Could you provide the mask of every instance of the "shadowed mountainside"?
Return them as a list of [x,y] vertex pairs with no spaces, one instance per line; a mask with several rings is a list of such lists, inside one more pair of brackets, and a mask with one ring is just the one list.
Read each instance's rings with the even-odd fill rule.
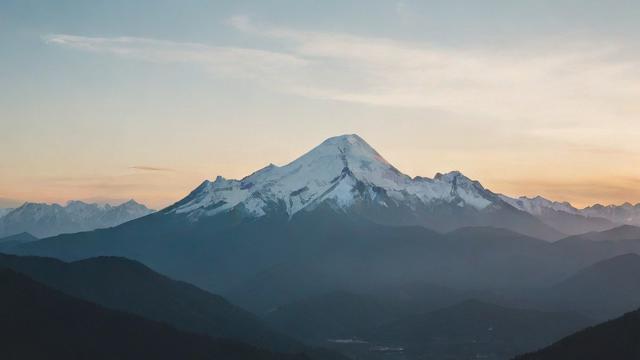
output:
[[636,310],[620,317],[580,331],[561,340],[541,350],[516,357],[514,360],[599,360],[603,359],[632,360],[640,359],[640,310]]
[[122,312],[107,309],[89,302],[74,298],[45,286],[11,270],[3,269],[0,272],[0,333],[0,343],[3,359],[70,359],[74,358],[97,359],[212,359],[245,360],[307,359],[301,355],[276,354],[238,343],[212,339],[206,336],[179,331],[167,325]]

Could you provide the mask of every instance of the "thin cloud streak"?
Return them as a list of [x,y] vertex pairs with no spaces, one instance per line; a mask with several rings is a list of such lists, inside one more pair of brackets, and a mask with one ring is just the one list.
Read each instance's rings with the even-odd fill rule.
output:
[[155,39],[132,37],[115,37],[111,38],[78,36],[62,34],[53,34],[43,37],[46,43],[53,44],[96,53],[104,53],[126,58],[156,63],[173,64],[180,63],[191,64],[203,67],[206,71],[212,74],[240,78],[248,78],[268,80],[275,80],[282,73],[294,68],[304,66],[304,60],[288,54],[245,48],[213,46],[195,43],[166,41]]
[[139,165],[137,166],[131,166],[130,169],[140,170],[145,171],[166,172],[173,172],[176,170],[169,168],[156,167]]

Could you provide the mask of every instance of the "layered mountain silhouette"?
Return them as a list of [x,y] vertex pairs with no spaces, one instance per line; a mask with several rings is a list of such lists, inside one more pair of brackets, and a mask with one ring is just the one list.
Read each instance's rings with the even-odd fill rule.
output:
[[122,312],[108,309],[92,303],[69,296],[32,280],[26,276],[7,269],[0,269],[0,276],[0,338],[0,346],[3,359],[189,359],[253,359],[308,359],[303,355],[275,353],[226,340],[215,340],[206,336],[180,331],[165,324]]
[[613,320],[583,330],[564,338],[541,350],[516,357],[514,360],[598,360],[602,359],[633,360],[640,358],[640,310],[636,310]]
[[140,263],[122,258],[110,257],[93,258],[70,263],[66,263],[52,258],[32,257],[23,257],[0,254],[0,268],[8,268],[24,274],[37,281],[72,296],[112,309],[129,312],[150,319],[167,323],[181,330],[208,335],[212,337],[232,339],[269,349],[289,352],[304,350],[302,345],[272,330],[252,314],[231,304],[223,298],[209,293],[189,284],[170,279],[153,271]]
[[110,227],[150,214],[154,211],[132,200],[131,200],[117,206],[93,204],[89,204],[81,201],[70,201],[64,206],[56,204],[26,203],[19,207],[8,211],[0,211],[0,237],[27,232],[37,237],[42,238],[57,235],[63,233],[72,233]]
[[558,308],[575,310],[602,319],[607,319],[637,308],[640,303],[640,255],[634,254],[625,254],[599,262],[584,269],[550,288],[544,296],[548,304]]
[[25,232],[16,234],[0,238],[0,251],[6,250],[19,245],[38,240],[35,236]]
[[588,232],[577,235],[572,236],[562,240],[565,241],[574,241],[578,240],[597,241],[610,241],[631,240],[635,240],[640,239],[640,227],[629,225],[623,225],[608,230],[602,231],[596,231]]

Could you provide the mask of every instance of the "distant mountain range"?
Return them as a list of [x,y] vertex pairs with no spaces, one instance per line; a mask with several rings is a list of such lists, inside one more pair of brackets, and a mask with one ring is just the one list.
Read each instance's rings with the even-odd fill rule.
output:
[[605,206],[598,204],[581,209],[576,208],[567,202],[558,202],[549,200],[539,196],[532,198],[525,197],[513,198],[503,195],[499,195],[503,200],[518,209],[529,213],[555,229],[565,234],[570,235],[581,234],[587,232],[604,230],[625,224],[632,225],[640,225],[640,203],[635,205],[627,203],[620,205],[611,205]]
[[80,201],[70,201],[64,206],[56,204],[26,203],[16,209],[0,209],[0,237],[4,237],[25,232],[40,238],[58,235],[64,233],[72,233],[110,227],[153,213],[154,211],[132,200],[116,206],[95,204],[91,204]]
[[604,231],[594,231],[568,237],[561,240],[565,242],[574,241],[614,241],[627,240],[640,239],[640,227],[629,225],[623,225]]

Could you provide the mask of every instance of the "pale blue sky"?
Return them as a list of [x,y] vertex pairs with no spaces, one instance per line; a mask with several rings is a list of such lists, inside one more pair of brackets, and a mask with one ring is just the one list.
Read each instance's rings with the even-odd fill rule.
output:
[[360,134],[401,170],[412,175],[432,176],[436,171],[460,170],[496,191],[517,195],[540,194],[582,205],[595,202],[640,201],[640,170],[631,165],[640,160],[638,98],[640,94],[640,4],[636,1],[65,1],[3,1],[0,9],[0,197],[49,202],[78,198],[135,198],[159,207],[176,200],[205,178],[241,177],[270,162],[284,164],[329,136],[354,132]]

